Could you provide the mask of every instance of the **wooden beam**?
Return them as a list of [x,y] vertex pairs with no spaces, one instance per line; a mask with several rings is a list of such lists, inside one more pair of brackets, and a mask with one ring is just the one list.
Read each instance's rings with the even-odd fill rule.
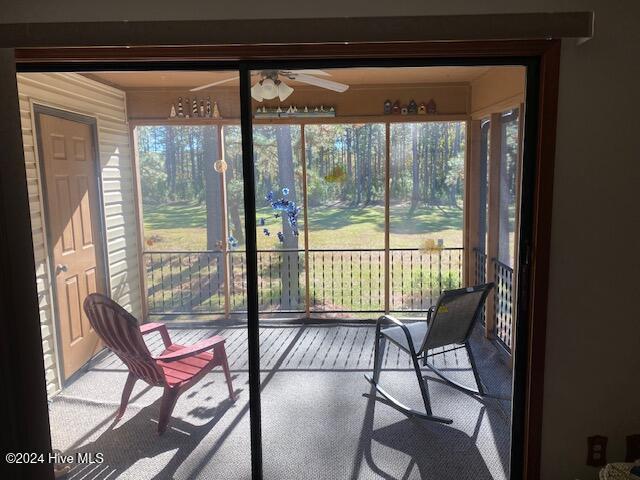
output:
[[223,166],[219,173],[221,197],[221,208],[222,243],[221,241],[223,260],[224,306],[225,318],[228,320],[231,308],[230,301],[230,287],[231,277],[229,257],[229,248],[228,237],[229,239],[228,226],[227,191],[226,190],[226,163],[224,159],[224,137],[222,133],[223,127],[221,124],[216,127],[218,160],[223,161]]
[[[502,134],[501,113],[493,113],[490,118],[490,141],[488,175],[488,217],[487,240],[487,282],[494,281],[495,277],[495,265],[494,260],[498,260],[499,250],[500,218],[500,192],[502,145]],[[495,334],[496,321],[495,308],[495,294],[493,293],[488,296],[486,303],[486,311],[485,334],[487,338],[493,338]]]
[[384,309],[387,315],[390,311],[390,295],[391,287],[390,264],[390,198],[390,174],[391,160],[390,145],[391,141],[390,134],[390,122],[385,123],[385,170],[384,174],[385,182],[384,211],[385,222],[384,239]]
[[479,237],[481,229],[479,212],[481,207],[480,186],[486,179],[481,178],[481,121],[477,120],[467,121],[467,142],[465,172],[464,223],[464,250],[465,254],[464,277],[464,284],[468,286],[476,283],[476,272],[478,267],[474,250],[480,246]]
[[139,276],[139,286],[141,298],[140,298],[142,313],[142,322],[148,321],[148,293],[146,279],[146,268],[144,260],[145,243],[144,234],[144,224],[140,172],[138,136],[135,126],[130,124],[129,129],[131,153],[131,163],[132,175],[134,186],[134,209],[137,226],[136,233]]
[[301,131],[300,146],[301,150],[300,155],[302,166],[303,207],[304,237],[304,257],[305,279],[305,313],[307,318],[310,318],[310,290],[309,253],[309,241],[308,218],[307,168],[306,159],[306,145],[305,126],[301,124]]
[[[313,56],[314,46],[320,44],[327,48],[334,47],[333,51],[324,53],[322,58],[334,58],[343,46],[367,44],[369,55],[386,54],[383,42],[405,43],[405,51],[415,42],[433,42],[432,51],[443,51],[438,41],[494,40],[568,38],[590,38],[593,33],[593,12],[559,12],[555,13],[520,13],[413,16],[259,19],[168,21],[131,21],[5,24],[0,29],[0,47],[79,47],[92,46],[101,47],[128,46],[130,50],[141,46],[160,45],[175,49],[179,46],[199,46],[182,59],[188,60],[207,55],[217,59],[285,58],[292,51],[285,45],[295,43],[303,47],[297,55]],[[143,59],[151,56],[143,51],[138,53]]]

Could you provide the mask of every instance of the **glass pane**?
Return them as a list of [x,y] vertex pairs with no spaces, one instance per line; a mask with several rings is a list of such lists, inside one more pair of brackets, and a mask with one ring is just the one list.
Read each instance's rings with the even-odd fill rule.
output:
[[[452,470],[464,478],[504,479],[509,477],[510,401],[480,402],[434,379],[427,365],[418,373],[431,395],[433,413],[454,420],[437,434],[443,452],[435,463],[431,457],[433,442],[412,436],[412,421],[376,398],[381,395],[364,380],[364,374],[372,375],[377,318],[387,309],[412,328],[422,328],[429,309],[444,291],[475,283],[465,275],[465,238],[485,236],[487,175],[486,163],[472,179],[465,179],[469,120],[472,116],[472,91],[484,88],[502,70],[491,67],[353,68],[318,70],[259,70],[251,73],[260,271],[260,301],[261,395],[264,473],[265,479],[328,478],[450,478]],[[390,341],[382,358],[381,380],[391,395],[417,411],[426,409],[409,356]],[[511,374],[503,348],[486,339],[481,322],[476,322],[470,339],[486,387],[504,398],[510,398]],[[446,347],[430,350],[428,360],[460,382],[473,387],[475,378],[467,352]],[[471,182],[477,182],[472,209],[484,211],[479,231],[465,232],[465,193]],[[298,236],[292,235],[277,203],[286,200],[301,208],[297,215]],[[284,260],[287,244],[297,251],[299,262]],[[295,264],[294,273],[283,268],[284,262]],[[288,298],[293,290],[300,293],[295,302]],[[478,89],[470,85],[478,79],[483,79]]]
[[502,151],[501,203],[500,236],[499,255],[500,261],[513,268],[514,264],[514,239],[516,224],[516,205],[518,165],[519,110],[506,111],[503,116],[502,129]]

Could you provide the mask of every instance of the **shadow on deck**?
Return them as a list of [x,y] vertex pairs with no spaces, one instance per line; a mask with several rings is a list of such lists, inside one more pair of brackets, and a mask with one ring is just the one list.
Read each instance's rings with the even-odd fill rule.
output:
[[[398,479],[421,478],[448,479],[505,479],[509,477],[510,425],[510,401],[479,399],[448,386],[425,367],[424,374],[436,414],[453,418],[454,424],[447,426],[405,417],[395,410],[363,395],[373,393],[362,375],[372,370],[374,326],[367,324],[294,325],[273,323],[261,327],[262,424],[264,473],[266,479]],[[250,479],[247,331],[244,325],[206,328],[169,328],[175,343],[190,344],[214,334],[224,336],[235,389],[240,396],[234,404],[227,401],[223,372],[215,370],[179,399],[165,436],[157,436],[156,427],[161,390],[138,383],[124,418],[115,427],[111,426],[127,372],[116,356],[107,352],[94,359],[81,376],[53,399],[50,408],[53,447],[66,453],[79,452],[103,453],[104,463],[75,465],[67,479],[178,479],[201,478]],[[489,392],[504,397],[511,397],[511,374],[508,357],[476,329],[472,342],[483,381]],[[382,379],[390,390],[410,406],[420,408],[420,396],[409,357],[390,344],[385,355]],[[436,364],[459,381],[473,385],[473,378],[464,350],[436,356]],[[161,338],[155,334],[146,339],[152,354],[162,349]]]

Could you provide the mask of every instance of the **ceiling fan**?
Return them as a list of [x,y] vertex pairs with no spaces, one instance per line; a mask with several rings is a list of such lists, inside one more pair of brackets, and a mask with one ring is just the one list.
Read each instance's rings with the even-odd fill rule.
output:
[[[287,85],[281,78],[283,77],[287,79],[323,88],[342,93],[350,87],[345,84],[322,78],[318,78],[318,76],[330,76],[330,73],[320,70],[306,69],[304,70],[265,70],[258,72],[254,72],[253,75],[259,75],[260,79],[255,83],[251,89],[251,94],[254,99],[259,102],[277,97],[282,101],[289,97],[294,90],[291,86]],[[190,91],[194,92],[233,81],[239,78],[237,75],[232,77],[193,88]]]

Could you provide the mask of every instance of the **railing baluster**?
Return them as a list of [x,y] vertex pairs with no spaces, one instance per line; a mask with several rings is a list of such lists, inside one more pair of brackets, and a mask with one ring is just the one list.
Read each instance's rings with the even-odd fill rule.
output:
[[341,301],[341,305],[345,306],[344,291],[344,256],[341,252],[340,255],[340,287]]
[[379,303],[384,309],[384,295],[382,282],[384,266],[384,252],[378,252],[378,285],[379,299]]

